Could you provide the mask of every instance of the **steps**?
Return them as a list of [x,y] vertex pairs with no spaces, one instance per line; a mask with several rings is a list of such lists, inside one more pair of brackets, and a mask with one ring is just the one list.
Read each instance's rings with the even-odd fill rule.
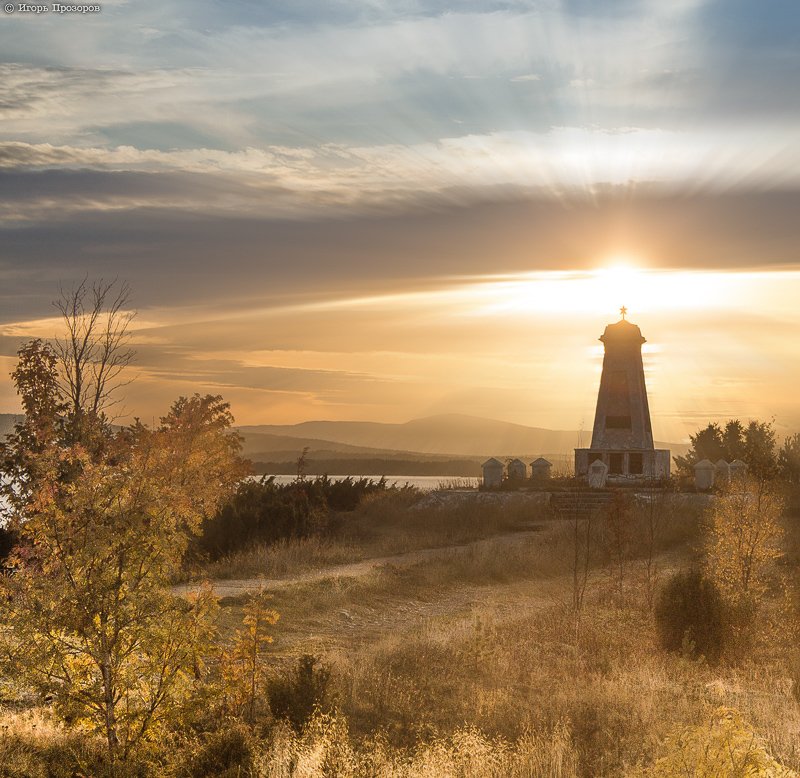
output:
[[552,492],[550,499],[550,507],[556,517],[564,519],[585,519],[598,516],[604,513],[613,498],[614,493],[590,490],[580,490],[582,491]]

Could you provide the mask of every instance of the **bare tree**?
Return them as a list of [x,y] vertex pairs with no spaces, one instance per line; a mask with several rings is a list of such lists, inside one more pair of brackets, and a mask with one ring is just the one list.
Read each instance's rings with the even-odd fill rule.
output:
[[71,290],[61,289],[59,298],[53,303],[62,316],[66,334],[55,340],[54,346],[60,368],[60,388],[74,417],[78,419],[86,415],[99,416],[120,401],[112,397],[116,390],[129,383],[130,379],[124,378],[124,372],[131,362],[135,352],[130,346],[130,325],[136,313],[129,309],[130,289],[126,282],[100,280],[90,283],[85,279]]
[[648,494],[645,508],[639,511],[639,529],[643,546],[642,562],[644,577],[644,591],[647,608],[652,611],[660,575],[658,555],[661,549],[663,530],[667,514],[673,504],[663,491],[653,491]]
[[591,509],[586,519],[582,519],[576,505],[572,516],[573,548],[574,553],[571,566],[572,580],[572,606],[576,616],[576,624],[582,609],[588,582],[592,553],[592,521],[593,517]]
[[627,563],[632,555],[633,547],[633,503],[630,496],[617,489],[613,495],[611,500],[606,509],[603,522],[605,549],[609,555],[612,576],[615,576],[618,596],[622,597]]

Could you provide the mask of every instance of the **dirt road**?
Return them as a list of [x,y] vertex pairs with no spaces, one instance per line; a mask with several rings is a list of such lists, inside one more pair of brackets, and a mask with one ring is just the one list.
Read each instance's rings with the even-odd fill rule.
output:
[[[387,565],[398,567],[408,567],[433,558],[439,557],[452,551],[489,544],[504,543],[511,545],[541,532],[542,525],[531,525],[531,529],[523,529],[486,538],[470,543],[421,549],[404,553],[372,558],[355,562],[324,567],[277,579],[270,579],[262,577],[253,577],[242,579],[217,579],[212,582],[215,594],[221,598],[234,597],[263,588],[270,591],[277,591],[301,584],[312,583],[328,579],[357,578],[370,574],[374,569]],[[190,583],[174,586],[173,591],[177,594],[184,595],[197,589],[199,584]]]

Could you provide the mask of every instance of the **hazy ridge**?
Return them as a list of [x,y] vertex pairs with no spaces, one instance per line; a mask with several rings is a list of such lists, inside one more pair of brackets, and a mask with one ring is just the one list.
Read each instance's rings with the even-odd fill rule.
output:
[[[295,452],[308,445],[312,453],[333,452],[359,453],[377,456],[405,454],[452,457],[484,458],[490,456],[538,456],[569,457],[576,446],[589,444],[591,431],[553,430],[458,414],[447,414],[422,418],[403,423],[332,421],[311,421],[290,425],[259,425],[238,427],[245,438],[245,447],[249,456],[259,453],[271,453],[273,459],[278,450],[291,450],[287,442],[297,441]],[[688,448],[683,444],[656,442],[657,447],[670,449],[678,455]]]
[[[489,456],[531,458],[542,455],[560,461],[571,461],[572,451],[580,442],[587,446],[592,433],[540,428],[460,414],[445,414],[416,419],[403,423],[339,421],[309,421],[291,425],[250,425],[237,428],[244,438],[243,455],[264,466],[256,468],[261,472],[294,472],[289,465],[294,463],[304,448],[309,448],[310,472],[344,473],[349,472],[389,472],[412,475],[427,474],[478,475],[480,463]],[[21,414],[0,414],[0,436],[10,433]],[[656,442],[657,447],[671,449],[673,455],[685,453],[686,444]]]

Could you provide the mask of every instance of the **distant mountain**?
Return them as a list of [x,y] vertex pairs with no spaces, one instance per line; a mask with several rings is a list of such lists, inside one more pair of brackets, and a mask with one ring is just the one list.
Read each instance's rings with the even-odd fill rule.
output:
[[[580,436],[577,431],[550,430],[459,414],[446,414],[417,419],[400,424],[336,421],[312,421],[291,425],[263,425],[239,427],[246,439],[258,435],[279,436],[283,439],[312,440],[321,447],[332,449],[331,443],[372,449],[371,455],[379,451],[408,452],[467,457],[548,455],[562,457],[569,454],[578,446]],[[679,444],[656,443],[657,447],[670,448],[678,454],[687,448]],[[584,432],[582,443],[588,445],[591,432]],[[298,448],[302,449],[304,443],[298,442]]]
[[[292,425],[263,425],[238,427],[244,438],[244,455],[257,462],[295,462],[305,446],[309,448],[309,458],[318,463],[351,460],[391,460],[439,462],[457,458],[482,460],[489,456],[513,456],[530,457],[542,455],[570,459],[580,437],[577,431],[550,430],[466,415],[448,414],[417,419],[401,424],[337,421],[310,421]],[[0,437],[10,432],[16,422],[22,420],[21,414],[0,414]],[[657,447],[671,449],[674,455],[684,454],[688,447],[683,444],[655,442]],[[592,434],[589,430],[582,435],[583,446],[588,445]]]
[[418,452],[410,452],[353,445],[336,441],[313,438],[255,432],[249,432],[250,428],[238,428],[244,439],[243,454],[254,461],[295,461],[305,447],[309,448],[309,457],[316,460],[323,459],[327,460],[373,458],[372,459],[405,457],[411,459],[417,459],[423,456],[427,460],[446,460],[447,456],[422,455]]

